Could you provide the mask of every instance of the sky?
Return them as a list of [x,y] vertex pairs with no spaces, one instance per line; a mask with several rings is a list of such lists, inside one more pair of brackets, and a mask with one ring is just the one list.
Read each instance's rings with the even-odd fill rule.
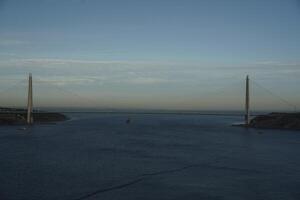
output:
[[[244,80],[248,73],[252,82],[251,89],[253,107],[257,109],[290,109],[294,106],[300,107],[300,95],[299,91],[300,79],[300,1],[296,0],[202,0],[76,0],[0,0],[0,105],[9,105],[26,104],[26,99],[22,92],[26,91],[26,80],[28,73],[32,72],[34,79],[34,100],[37,106],[69,106],[111,108],[166,109],[184,109],[193,110],[214,109],[218,110],[235,109],[244,109]],[[25,100],[21,98],[17,101],[17,95],[23,95]]]

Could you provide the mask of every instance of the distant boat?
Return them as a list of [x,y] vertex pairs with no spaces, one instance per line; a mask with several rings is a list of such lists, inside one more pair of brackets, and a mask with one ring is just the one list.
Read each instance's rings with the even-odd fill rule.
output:
[[232,123],[232,126],[245,126],[245,122],[234,122],[236,123]]

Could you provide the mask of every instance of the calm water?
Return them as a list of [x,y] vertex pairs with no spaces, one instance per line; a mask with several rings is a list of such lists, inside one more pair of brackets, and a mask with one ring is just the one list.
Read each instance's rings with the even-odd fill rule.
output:
[[286,131],[244,129],[230,126],[232,122],[242,121],[239,117],[180,115],[131,115],[131,124],[125,124],[128,114],[72,114],[72,120],[54,125],[36,125],[27,130],[18,130],[20,127],[0,127],[0,200],[29,200],[52,199],[57,200],[94,199],[125,200],[190,199],[227,200],[242,199],[280,200],[300,199],[300,132]]

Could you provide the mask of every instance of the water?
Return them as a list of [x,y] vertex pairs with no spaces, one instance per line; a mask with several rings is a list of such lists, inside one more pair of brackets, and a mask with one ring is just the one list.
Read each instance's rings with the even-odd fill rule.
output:
[[[213,200],[226,199],[230,200],[241,199],[273,199],[300,199],[300,133],[295,131],[245,129],[229,126],[234,122],[241,121],[242,117],[217,116],[129,114],[82,114],[71,114],[72,120],[54,125],[36,125],[27,130],[17,130],[21,127],[0,126],[0,200],[44,200],[107,199],[111,200],[170,199],[204,199]],[[132,118],[130,124],[125,123],[128,117]]]

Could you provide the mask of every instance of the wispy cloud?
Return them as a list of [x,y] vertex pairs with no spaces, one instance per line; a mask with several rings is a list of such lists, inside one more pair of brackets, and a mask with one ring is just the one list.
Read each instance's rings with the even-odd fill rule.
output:
[[150,62],[142,61],[133,61],[111,60],[93,60],[71,59],[66,59],[44,58],[9,58],[11,59],[1,60],[0,62],[0,66],[3,65],[18,66],[22,66],[26,67],[27,66],[40,68],[41,67],[47,67],[51,68],[55,67],[72,66],[77,67],[75,66],[80,66],[84,68],[87,67],[91,67],[95,66],[95,65],[99,67],[104,66],[113,66],[124,65],[122,66],[129,65],[134,65],[151,64]]
[[29,65],[27,64],[34,65],[44,66],[47,65],[60,65],[81,64],[81,65],[88,64],[121,64],[140,65],[164,65],[162,64],[171,65],[179,64],[175,62],[158,61],[154,61],[130,60],[92,60],[72,59],[65,59],[45,58],[25,58],[23,59],[10,59],[9,62],[13,64],[20,65],[20,64]]
[[42,83],[55,85],[59,86],[70,85],[86,85],[97,84],[101,84],[103,80],[103,78],[102,77],[92,76],[54,76],[50,77],[39,77],[34,81]]
[[40,65],[59,65],[78,64],[118,64],[126,62],[124,61],[110,61],[92,60],[86,60],[68,59],[58,59],[40,58],[34,58],[32,59],[23,59],[13,60],[17,63],[27,64]]
[[167,79],[162,78],[150,77],[138,77],[134,79],[130,79],[125,82],[127,82],[131,84],[144,85],[150,85],[157,84],[168,83],[172,81]]
[[280,76],[297,76],[300,72],[300,66],[293,62],[287,63],[271,61],[258,61],[244,64],[224,65],[214,65],[192,62],[188,63],[167,61],[111,60],[96,60],[74,59],[42,58],[23,58],[11,57],[9,58],[0,60],[0,68],[2,72],[2,76],[11,76],[15,74],[26,76],[24,73],[33,72],[35,76],[39,76],[44,80],[57,85],[104,85],[114,84],[135,85],[155,85],[172,83],[173,85],[190,86],[197,85],[201,82],[211,82],[212,79],[220,81],[227,81],[239,79],[243,79],[247,73],[256,77],[268,78],[272,78]]
[[256,65],[271,66],[284,66],[282,67],[287,66],[300,66],[300,63],[298,62],[284,62],[269,60],[265,60],[263,61],[257,61],[253,63]]
[[217,64],[196,62],[170,61],[164,61],[142,60],[95,60],[73,59],[44,58],[13,58],[11,53],[11,58],[6,60],[0,60],[0,68],[2,64],[6,64],[18,66],[45,67],[53,68],[59,66],[72,66],[91,67],[95,66],[100,67],[111,67],[116,66],[140,68],[150,67],[169,68],[173,68],[174,70],[183,69],[187,70],[187,69],[240,69],[251,68],[256,69],[260,67],[287,67],[300,66],[300,62],[284,62],[268,60],[241,63],[231,64]]

